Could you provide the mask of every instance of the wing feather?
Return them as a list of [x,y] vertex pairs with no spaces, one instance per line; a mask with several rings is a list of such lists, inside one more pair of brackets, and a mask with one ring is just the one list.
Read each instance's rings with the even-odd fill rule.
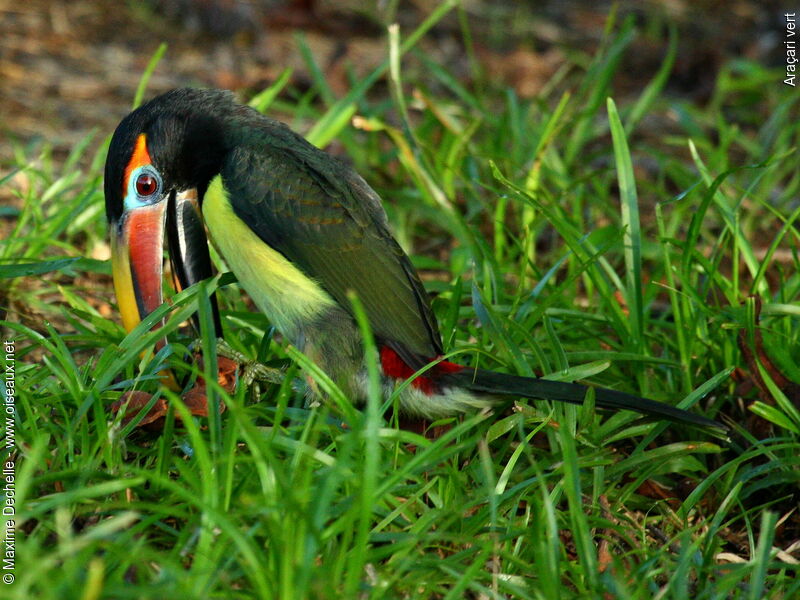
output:
[[408,257],[389,232],[386,216],[376,193],[350,168],[309,144],[302,138],[271,120],[267,120],[269,126],[247,131],[251,138],[230,152],[221,173],[235,212],[259,237],[323,287],[346,311],[351,312],[347,291],[354,291],[362,303],[374,334],[410,359],[413,355],[429,358],[442,353],[440,336],[425,290]]

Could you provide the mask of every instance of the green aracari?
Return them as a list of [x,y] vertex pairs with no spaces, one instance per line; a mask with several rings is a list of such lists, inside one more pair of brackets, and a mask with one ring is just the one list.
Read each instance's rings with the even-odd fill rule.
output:
[[[385,394],[429,364],[431,368],[412,380],[399,397],[400,409],[411,415],[435,418],[477,410],[514,396],[582,404],[588,389],[585,385],[525,377],[467,367],[440,358],[445,353],[429,298],[411,261],[392,235],[379,196],[353,169],[314,146],[284,124],[236,102],[230,91],[179,89],[162,94],[124,117],[112,137],[105,168],[104,191],[111,238],[114,284],[123,323],[128,331],[162,303],[163,240],[166,236],[174,273],[182,289],[212,275],[207,235],[249,296],[282,335],[319,365],[353,399],[364,400],[367,386],[364,345],[348,293],[354,293],[361,302],[378,347]],[[716,421],[661,403],[614,390],[595,388],[595,405],[607,409],[624,409],[707,428],[722,428]],[[215,303],[213,320],[219,336],[223,332]]]

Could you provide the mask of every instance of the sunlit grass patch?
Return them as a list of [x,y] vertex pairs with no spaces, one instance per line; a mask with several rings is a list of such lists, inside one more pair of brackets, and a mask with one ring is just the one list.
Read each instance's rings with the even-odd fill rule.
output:
[[[673,51],[639,97],[619,98],[611,82],[636,30],[630,22],[610,26],[601,52],[582,61],[533,102],[479,80],[463,82],[429,57],[415,55],[415,40],[446,11],[444,7],[414,34],[391,33],[385,65],[337,99],[320,74],[301,102],[287,75],[253,99],[254,106],[316,123],[305,133],[321,146],[334,140],[383,198],[393,227],[430,289],[446,346],[460,361],[524,375],[567,375],[728,419],[734,429],[730,444],[674,425],[545,402],[518,403],[508,410],[447,421],[435,440],[397,427],[393,413],[356,409],[341,392],[329,406],[308,407],[290,383],[304,359],[286,346],[227,276],[177,294],[129,336],[118,323],[106,259],[101,170],[105,152],[101,134],[87,137],[64,163],[53,162],[46,148],[20,148],[0,180],[11,207],[0,214],[11,230],[0,244],[4,336],[16,340],[17,581],[2,592],[10,597],[367,598],[790,598],[797,595],[799,452],[796,383],[800,381],[800,261],[798,251],[797,95],[781,89],[775,72],[739,60],[725,67],[707,107],[696,106],[664,93]],[[258,402],[210,383],[213,400],[227,409],[207,419],[192,418],[178,393],[162,388],[160,374],[168,367],[191,382],[202,374],[187,352],[194,337],[181,327],[199,306],[206,379],[213,382],[215,348],[206,296],[217,287],[227,340],[237,351],[276,366],[290,364],[285,385],[266,388]],[[163,431],[154,434],[123,423],[109,406],[132,389],[165,396],[171,405]],[[172,344],[155,354],[149,350],[163,333],[147,331],[165,315]],[[428,66],[425,80],[408,79],[402,61],[414,59]],[[370,93],[377,80],[389,83],[391,100]]]

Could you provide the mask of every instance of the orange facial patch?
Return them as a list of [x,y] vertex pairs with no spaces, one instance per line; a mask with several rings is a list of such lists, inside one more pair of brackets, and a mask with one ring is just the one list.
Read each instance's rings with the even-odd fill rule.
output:
[[123,181],[123,187],[122,191],[124,197],[127,192],[130,175],[134,169],[153,163],[147,149],[145,134],[140,134],[137,139],[133,153],[125,169]]

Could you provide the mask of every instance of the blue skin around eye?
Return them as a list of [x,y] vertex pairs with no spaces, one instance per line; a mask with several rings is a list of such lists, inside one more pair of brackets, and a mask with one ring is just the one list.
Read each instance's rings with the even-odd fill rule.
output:
[[[161,199],[161,195],[163,184],[160,176],[156,170],[150,165],[144,165],[133,170],[130,175],[128,182],[128,188],[124,200],[124,206],[126,211],[128,211],[145,206],[152,205]],[[154,177],[157,183],[157,188],[155,192],[148,196],[140,196],[135,189],[137,179],[143,172]]]

